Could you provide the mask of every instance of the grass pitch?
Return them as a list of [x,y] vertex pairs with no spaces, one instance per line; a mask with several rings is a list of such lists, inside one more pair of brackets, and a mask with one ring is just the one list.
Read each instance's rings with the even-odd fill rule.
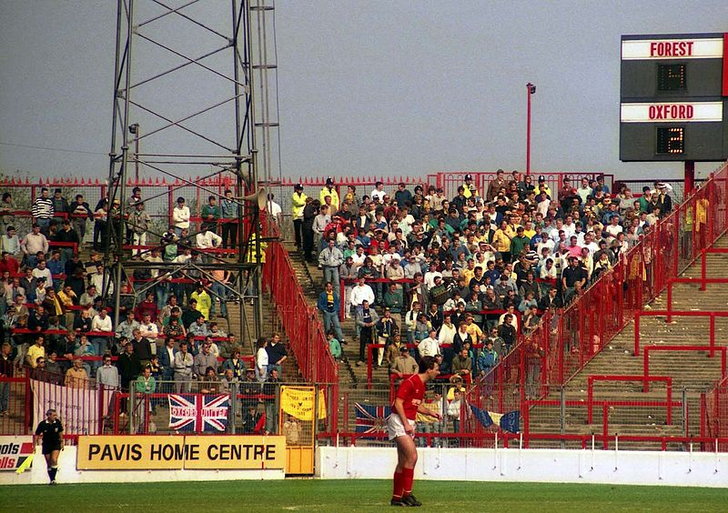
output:
[[[48,486],[33,485],[0,487],[0,512],[5,513],[80,513],[147,512],[210,513],[245,512],[258,513],[290,511],[332,513],[357,512],[378,512],[398,509],[389,506],[391,482],[379,480],[289,480],[285,481],[251,481],[87,484]],[[724,512],[728,510],[728,492],[724,489],[596,485],[421,481],[415,483],[415,494],[425,505],[416,511],[446,513],[452,512],[543,513],[604,513],[608,512],[663,513],[667,511]]]

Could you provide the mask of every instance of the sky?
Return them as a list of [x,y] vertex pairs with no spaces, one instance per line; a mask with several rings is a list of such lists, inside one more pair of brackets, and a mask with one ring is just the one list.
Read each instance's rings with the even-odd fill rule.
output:
[[[532,98],[532,171],[602,171],[622,178],[645,179],[682,176],[682,163],[620,163],[619,158],[619,62],[621,34],[699,33],[728,31],[728,10],[725,0],[676,1],[668,0],[613,1],[569,0],[537,1],[418,1],[346,0],[326,1],[280,0],[275,3],[280,152],[280,171],[283,176],[415,176],[438,171],[514,169],[525,168],[526,126],[526,82],[536,83],[537,91]],[[92,0],[0,0],[0,170],[12,174],[17,171],[36,176],[107,176],[111,132],[116,2]],[[180,105],[215,92],[216,83],[193,74],[179,76],[144,93],[179,117],[185,111]],[[198,54],[204,50],[199,33],[180,20],[155,27],[161,37],[177,38]],[[207,9],[217,25],[229,24],[228,0],[202,0],[192,8]],[[217,109],[198,125],[224,130],[232,119],[230,110]],[[139,76],[153,72],[158,53],[139,44]],[[179,132],[164,141],[171,148],[183,148],[189,143]],[[697,165],[699,177],[718,167],[717,162]],[[136,0],[141,13],[149,1]],[[171,6],[187,2],[165,0]],[[142,127],[154,126],[144,119]]]

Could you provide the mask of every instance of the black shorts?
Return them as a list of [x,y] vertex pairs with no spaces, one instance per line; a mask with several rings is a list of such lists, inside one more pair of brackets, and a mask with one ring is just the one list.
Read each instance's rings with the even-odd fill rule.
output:
[[42,444],[42,454],[45,455],[51,454],[54,451],[60,451],[61,447],[60,443],[56,443],[54,444]]

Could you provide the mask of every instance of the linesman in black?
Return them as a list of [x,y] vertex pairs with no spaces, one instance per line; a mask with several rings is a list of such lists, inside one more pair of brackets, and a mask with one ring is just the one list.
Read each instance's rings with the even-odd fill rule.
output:
[[60,451],[63,450],[63,428],[55,409],[48,409],[46,413],[46,419],[40,422],[35,432],[35,445],[42,439],[42,453],[46,459],[48,475],[50,479],[50,485],[56,485],[56,476],[58,469],[58,459]]

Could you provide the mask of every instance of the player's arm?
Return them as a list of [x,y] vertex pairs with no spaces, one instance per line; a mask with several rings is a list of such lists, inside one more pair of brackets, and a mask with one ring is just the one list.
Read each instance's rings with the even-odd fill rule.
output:
[[426,407],[424,403],[421,403],[418,407],[418,413],[419,413],[441,420],[443,416],[439,413],[435,412]]
[[406,417],[404,409],[404,399],[397,397],[394,403],[394,410],[399,416],[405,429],[405,432],[411,435],[414,434],[414,427],[409,421]]

